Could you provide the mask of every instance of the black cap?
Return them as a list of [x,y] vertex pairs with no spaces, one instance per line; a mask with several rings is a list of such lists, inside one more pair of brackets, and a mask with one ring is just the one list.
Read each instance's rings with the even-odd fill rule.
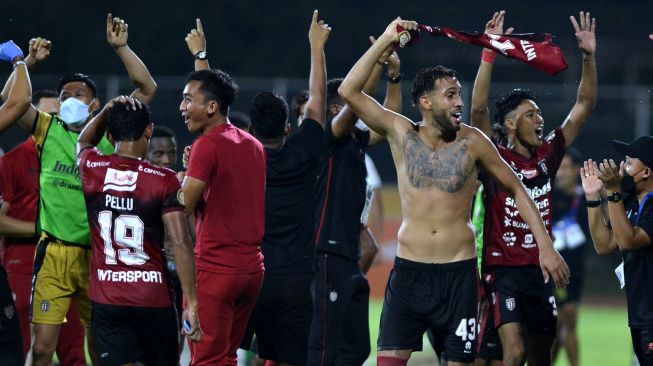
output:
[[614,147],[616,151],[622,154],[633,158],[637,158],[641,160],[643,164],[650,168],[653,168],[653,136],[643,136],[636,139],[629,144],[627,143],[615,140],[612,141]]

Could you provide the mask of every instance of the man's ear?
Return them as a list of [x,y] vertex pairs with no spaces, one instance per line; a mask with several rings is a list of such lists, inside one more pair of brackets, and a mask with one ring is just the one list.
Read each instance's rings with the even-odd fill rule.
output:
[[218,102],[214,100],[212,100],[208,102],[208,108],[207,113],[212,116],[220,110],[220,106]]
[[154,126],[153,123],[149,123],[146,127],[143,134],[147,140],[151,139],[151,138],[153,131]]
[[107,139],[108,139],[112,146],[113,145],[115,148],[115,141],[111,134],[107,131],[106,134]]
[[92,102],[90,107],[90,111],[88,112],[92,113],[100,109],[101,104],[99,98],[96,97]]
[[427,94],[420,96],[419,101],[419,107],[424,109],[428,110],[432,109],[432,103]]

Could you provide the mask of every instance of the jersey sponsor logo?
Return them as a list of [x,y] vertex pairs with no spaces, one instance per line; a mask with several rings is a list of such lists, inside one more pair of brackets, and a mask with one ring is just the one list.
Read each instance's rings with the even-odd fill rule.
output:
[[528,188],[528,187],[525,188],[527,192],[531,199],[535,200],[535,199],[547,194],[551,191],[551,184],[549,180],[548,182],[541,187]]
[[120,282],[131,283],[136,282],[159,283],[163,283],[162,277],[162,273],[158,271],[117,271],[97,269],[97,272],[99,281],[112,282]]
[[92,162],[88,160],[86,161],[86,165],[88,168],[105,167],[110,165],[110,162],[106,161],[96,161]]
[[527,170],[522,170],[521,173],[522,177],[526,178],[527,179],[532,179],[538,176],[539,174],[538,170],[536,169],[529,169]]
[[536,247],[536,243],[534,243],[534,239],[532,234],[526,234],[524,237],[524,243],[521,244],[522,247],[528,249],[530,249]]
[[143,172],[145,173],[157,175],[163,177],[166,175],[162,172],[158,170],[147,167],[143,167],[142,165],[139,165],[138,170]]
[[498,252],[492,252],[492,254],[491,252],[492,256],[496,257],[500,257],[502,254]]
[[338,244],[338,241],[334,240],[328,240],[328,243],[334,245]]
[[547,165],[546,167],[546,162],[543,158],[542,160],[539,160],[537,164],[539,168],[542,172],[544,174],[548,174]]
[[505,303],[507,310],[512,311],[514,310],[516,306],[515,299],[511,297],[505,300]]
[[518,215],[520,213],[517,211],[512,211],[507,207],[505,207],[506,214],[511,217],[514,217]]
[[69,165],[65,164],[58,160],[57,160],[53,169],[53,171],[60,173],[62,173],[75,176],[75,177],[79,177],[79,168],[75,165]]
[[104,183],[103,192],[108,190],[123,191],[134,191],[136,188],[136,184],[138,176],[138,172],[117,170],[112,168],[108,168],[105,177]]
[[471,350],[472,346],[471,342],[468,341],[467,343],[466,341],[464,353],[471,353]]
[[515,243],[517,238],[513,232],[505,232],[502,237],[507,246],[514,246]]
[[78,191],[82,191],[82,187],[79,185],[69,183],[62,179],[55,178],[54,180],[53,178],[53,186],[58,187],[74,190]]
[[545,141],[548,143],[551,143],[554,139],[556,136],[556,132],[557,131],[553,130],[545,137]]

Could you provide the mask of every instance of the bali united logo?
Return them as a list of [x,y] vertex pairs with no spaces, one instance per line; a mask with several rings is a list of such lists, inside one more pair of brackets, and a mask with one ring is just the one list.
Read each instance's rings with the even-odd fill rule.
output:
[[4,314],[7,319],[13,319],[13,318],[15,314],[15,308],[11,305],[9,305],[4,308]]
[[40,306],[40,310],[43,312],[47,312],[49,309],[49,301],[45,300],[41,302]]
[[515,303],[515,299],[513,298],[507,298],[505,302],[506,303],[506,307],[509,311],[513,311],[514,310],[516,305]]

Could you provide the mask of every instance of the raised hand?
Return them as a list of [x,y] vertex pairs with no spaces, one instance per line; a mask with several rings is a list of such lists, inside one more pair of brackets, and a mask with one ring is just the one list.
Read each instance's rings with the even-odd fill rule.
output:
[[113,18],[111,13],[108,13],[106,20],[106,26],[107,40],[110,45],[115,49],[122,47],[127,46],[128,36],[128,24],[124,20],[117,17]]
[[584,54],[589,55],[594,54],[596,49],[595,26],[595,18],[591,18],[589,12],[580,11],[579,17],[579,21],[578,23],[573,15],[570,19],[574,28],[577,39],[579,44],[579,48]]
[[491,20],[486,23],[484,34],[511,34],[515,28],[509,27],[504,33],[504,29],[505,11],[503,10],[498,12],[495,12]]
[[311,23],[309,30],[309,41],[311,45],[318,46],[324,46],[328,39],[331,29],[323,20],[319,20],[319,14],[318,10],[314,10]]
[[595,200],[600,198],[600,193],[603,188],[603,183],[598,177],[598,167],[596,161],[590,160],[584,161],[583,165],[580,169],[580,171],[582,186],[587,198],[590,199]]
[[25,60],[28,68],[31,68],[37,64],[47,59],[50,55],[52,45],[50,41],[46,39],[41,37],[39,37],[30,39],[29,44],[29,51],[28,55]]
[[192,29],[185,38],[189,50],[193,56],[202,51],[206,51],[206,39],[203,31],[203,27],[200,19],[198,17],[196,20],[196,29]]
[[400,18],[402,17],[398,17],[390,23],[386,28],[383,34],[392,37],[394,40],[394,42],[399,42],[399,34],[397,30],[397,26],[400,26],[406,30],[418,30],[418,23],[414,21],[404,20]]

